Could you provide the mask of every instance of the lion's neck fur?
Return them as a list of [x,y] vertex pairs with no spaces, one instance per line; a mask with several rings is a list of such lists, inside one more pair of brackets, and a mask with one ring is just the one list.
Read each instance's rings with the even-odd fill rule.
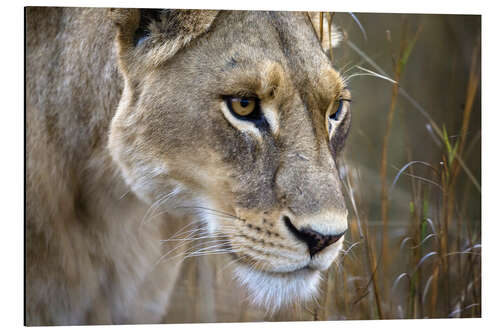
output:
[[[151,221],[139,229],[140,222],[149,207],[137,199],[124,182],[107,151],[107,141],[109,125],[120,98],[123,83],[117,68],[113,26],[106,18],[105,9],[28,8],[26,26],[27,45],[26,64],[26,141],[27,157],[26,163],[27,261],[27,312],[28,324],[75,324],[85,322],[104,323],[125,321],[124,314],[133,322],[134,307],[122,308],[133,299],[139,303],[141,297],[152,298],[157,307],[149,316],[140,313],[135,316],[158,321],[165,308],[165,298],[151,288],[136,292],[141,283],[168,291],[176,274],[165,273],[161,282],[145,283],[151,269],[165,269],[152,264],[161,254],[160,242],[165,226]],[[60,300],[58,304],[44,304],[43,299]],[[73,318],[64,317],[69,308]],[[174,228],[177,221],[172,221],[167,227]],[[171,273],[176,271],[175,265],[170,267]]]

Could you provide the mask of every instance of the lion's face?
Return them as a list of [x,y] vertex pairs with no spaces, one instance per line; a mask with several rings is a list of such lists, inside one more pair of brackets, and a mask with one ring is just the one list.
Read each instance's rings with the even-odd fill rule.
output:
[[[155,17],[145,26],[137,13],[117,15],[121,29],[118,37],[121,67],[126,83],[122,99],[112,124],[109,147],[126,180],[137,195],[151,205],[162,205],[173,214],[195,214],[201,217],[211,233],[223,239],[223,245],[236,260],[235,276],[247,287],[255,302],[272,309],[313,295],[319,283],[319,271],[327,269],[339,253],[347,226],[347,212],[343,197],[335,158],[342,147],[349,128],[349,94],[321,47],[307,17],[301,13],[231,12],[208,13],[193,12],[200,27],[186,43],[161,29],[168,20]],[[137,36],[138,28],[149,31],[136,39],[126,34]],[[179,49],[165,57],[170,51],[165,45]]]

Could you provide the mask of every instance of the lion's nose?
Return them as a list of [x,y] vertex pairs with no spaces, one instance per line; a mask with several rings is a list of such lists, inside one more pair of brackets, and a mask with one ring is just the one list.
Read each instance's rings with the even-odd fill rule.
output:
[[286,226],[292,233],[296,238],[306,243],[308,247],[311,258],[312,257],[319,252],[328,246],[336,242],[344,235],[345,231],[339,234],[331,235],[325,235],[317,232],[309,228],[303,228],[299,230],[293,224],[288,216],[284,216],[283,218]]

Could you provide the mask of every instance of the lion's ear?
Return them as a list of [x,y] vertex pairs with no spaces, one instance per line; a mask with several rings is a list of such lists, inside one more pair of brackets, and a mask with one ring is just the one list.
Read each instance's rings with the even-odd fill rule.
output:
[[110,9],[110,17],[118,28],[117,39],[121,61],[123,65],[130,69],[131,65],[153,67],[163,63],[174,55],[181,49],[185,47],[194,39],[208,30],[219,11],[207,10],[179,10],[157,9]]

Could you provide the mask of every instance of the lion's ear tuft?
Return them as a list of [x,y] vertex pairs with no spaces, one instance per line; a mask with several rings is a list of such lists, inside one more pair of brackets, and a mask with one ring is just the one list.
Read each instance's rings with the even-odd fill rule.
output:
[[132,61],[134,67],[143,65],[150,68],[161,64],[170,58],[187,45],[194,39],[207,31],[216,17],[218,11],[208,10],[180,10],[158,9],[110,9],[110,17],[118,28],[117,38],[122,65],[130,68]]
[[321,43],[322,48],[326,51],[331,48],[337,47],[344,39],[344,35],[335,24],[332,23],[332,18],[331,13],[309,12],[307,14],[313,26],[317,36]]

